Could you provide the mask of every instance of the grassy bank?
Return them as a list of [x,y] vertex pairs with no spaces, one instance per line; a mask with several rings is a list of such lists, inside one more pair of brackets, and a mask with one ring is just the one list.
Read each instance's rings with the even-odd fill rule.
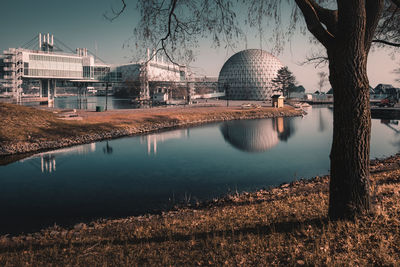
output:
[[376,266],[383,265],[394,266],[400,263],[400,155],[385,160],[371,162],[372,190],[374,192],[375,216],[360,218],[352,222],[331,222],[326,219],[328,199],[328,177],[317,177],[310,181],[298,181],[269,190],[233,195],[194,207],[184,208],[158,215],[152,215],[94,222],[89,224],[79,224],[71,229],[51,228],[35,234],[10,238],[6,237],[0,238],[0,266],[24,266],[22,265],[42,266],[50,264],[59,265],[81,266],[190,265],[242,265],[246,266],[259,265],[265,266],[276,265],[317,265]]
[[80,120],[60,120],[60,114],[44,110],[16,105],[0,103],[0,152],[0,156],[10,155],[58,148],[125,136],[141,134],[171,128],[188,126],[226,120],[266,118],[282,116],[299,116],[301,112],[290,107],[278,109],[267,107],[244,109],[237,107],[198,107],[162,108],[131,110],[115,110],[104,112],[78,111],[77,115]]

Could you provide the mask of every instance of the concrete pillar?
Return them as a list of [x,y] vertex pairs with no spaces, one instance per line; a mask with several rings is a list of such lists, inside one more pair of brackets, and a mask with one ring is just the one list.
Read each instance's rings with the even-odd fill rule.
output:
[[49,79],[48,82],[48,106],[50,107],[54,107],[54,96],[55,80],[53,79]]
[[43,85],[43,81],[41,80],[39,80],[39,96],[40,98],[43,97],[42,90]]
[[47,91],[46,89],[48,101],[50,100],[50,96],[51,94],[50,93],[51,81],[49,78],[46,83],[47,83]]
[[56,91],[57,87],[57,83],[56,82],[58,81],[54,80],[54,99],[57,95]]

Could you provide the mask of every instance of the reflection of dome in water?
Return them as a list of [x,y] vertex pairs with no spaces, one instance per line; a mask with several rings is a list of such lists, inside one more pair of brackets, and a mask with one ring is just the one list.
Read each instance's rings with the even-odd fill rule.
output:
[[272,120],[250,120],[248,121],[233,121],[225,122],[221,125],[220,129],[223,135],[224,139],[228,142],[233,146],[241,150],[251,152],[262,152],[267,150],[273,147],[278,144],[279,140],[277,131],[274,129]]
[[232,56],[226,61],[221,70],[219,75],[218,82],[219,91],[223,91],[226,90],[226,95],[228,99],[239,100],[264,100],[271,97],[272,91],[275,87],[272,83],[272,79],[276,77],[279,69],[284,65],[275,57],[266,51],[259,49],[248,49],[237,53]]

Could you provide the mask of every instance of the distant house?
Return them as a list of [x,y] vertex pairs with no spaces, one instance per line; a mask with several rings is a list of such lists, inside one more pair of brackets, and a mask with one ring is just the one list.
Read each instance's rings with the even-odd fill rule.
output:
[[[400,97],[400,88],[396,88],[394,87],[390,84],[378,84],[374,89],[374,97],[375,99],[388,97],[389,96],[396,97],[394,98],[399,99]],[[379,95],[380,97],[377,96]]]
[[284,106],[284,97],[281,95],[274,95],[270,98],[272,99],[272,106],[278,108],[280,108]]
[[289,93],[290,98],[295,99],[304,99],[305,97],[305,88],[301,85],[297,86],[294,86],[290,88],[290,95]]
[[389,94],[389,92],[393,91],[394,88],[393,85],[389,84],[379,84],[373,89],[375,94]]
[[[370,94],[375,94],[375,91],[373,87],[369,86]],[[333,88],[332,88],[328,90],[326,94],[331,95],[333,95]]]
[[297,86],[294,86],[292,90],[290,91],[292,92],[303,93],[305,92],[305,88],[301,85]]

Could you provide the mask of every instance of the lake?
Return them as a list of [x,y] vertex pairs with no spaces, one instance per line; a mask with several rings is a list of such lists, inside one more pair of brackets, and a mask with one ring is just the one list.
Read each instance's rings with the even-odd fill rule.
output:
[[[251,191],[299,179],[328,174],[332,129],[332,110],[327,107],[315,107],[307,109],[308,115],[302,117],[220,122],[186,129],[181,129],[156,133],[144,136],[130,137],[67,148],[38,154],[17,162],[0,167],[0,212],[2,216],[0,223],[0,234],[11,233],[31,232],[54,224],[66,226],[101,218],[111,218],[155,212],[169,208],[178,203],[210,200],[229,192]],[[398,153],[400,146],[400,127],[397,120],[384,120],[372,119],[371,158],[381,158]]]
[[[66,96],[64,97],[58,97],[54,99],[54,108],[65,109],[82,109],[95,110],[97,106],[101,106],[106,107],[106,96],[87,96],[87,101],[78,101],[77,96]],[[117,109],[131,109],[138,107],[132,103],[132,98],[122,98],[111,96],[107,97],[107,106],[108,110]],[[29,106],[35,106],[39,105],[39,102],[25,102],[22,104]]]

